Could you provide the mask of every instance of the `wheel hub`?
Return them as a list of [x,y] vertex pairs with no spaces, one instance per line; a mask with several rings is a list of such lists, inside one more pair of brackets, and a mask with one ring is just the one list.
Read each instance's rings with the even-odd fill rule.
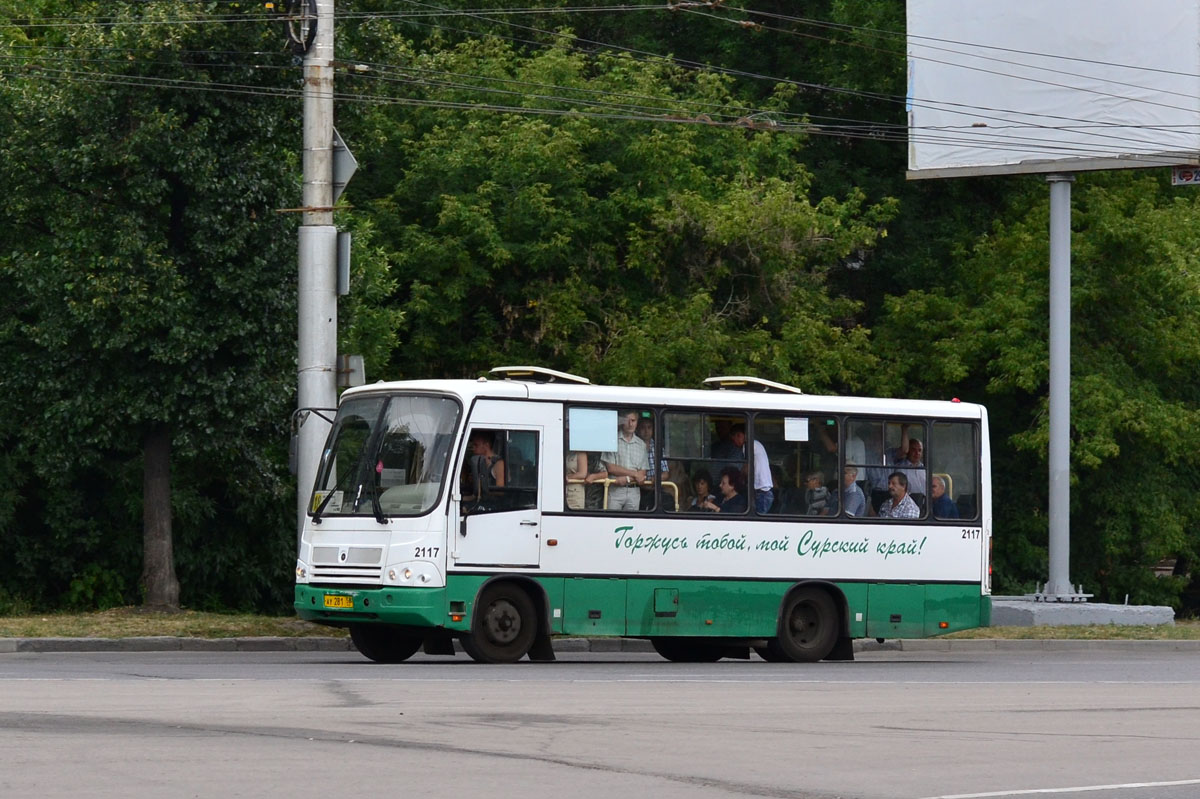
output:
[[506,601],[499,601],[490,606],[486,615],[487,628],[490,638],[498,643],[509,643],[516,639],[520,632],[520,616],[516,609]]

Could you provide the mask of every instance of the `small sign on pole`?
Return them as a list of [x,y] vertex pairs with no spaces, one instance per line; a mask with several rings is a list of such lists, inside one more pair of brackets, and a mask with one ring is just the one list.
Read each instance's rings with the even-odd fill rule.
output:
[[342,388],[359,386],[365,384],[365,376],[364,359],[362,355],[338,355],[337,384]]
[[335,204],[356,170],[358,165],[357,161],[335,128],[333,132],[333,151],[332,174],[333,200]]

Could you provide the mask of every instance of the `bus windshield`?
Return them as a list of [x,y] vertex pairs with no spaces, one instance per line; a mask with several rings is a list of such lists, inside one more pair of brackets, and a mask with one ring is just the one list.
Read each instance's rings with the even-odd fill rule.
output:
[[310,509],[316,520],[326,516],[385,515],[421,515],[432,509],[438,500],[445,477],[450,450],[460,417],[460,405],[452,399],[425,395],[392,395],[355,398],[345,401],[340,408],[324,450]]

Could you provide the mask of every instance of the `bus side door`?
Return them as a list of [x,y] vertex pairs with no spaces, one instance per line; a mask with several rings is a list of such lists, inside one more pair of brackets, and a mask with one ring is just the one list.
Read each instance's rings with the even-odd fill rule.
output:
[[[538,566],[540,561],[542,525],[542,508],[547,416],[546,407],[528,403],[481,400],[473,408],[460,463],[460,477],[462,496],[452,550],[454,566]],[[492,442],[493,457],[490,464],[472,452],[472,436]],[[501,472],[503,485],[495,477]]]

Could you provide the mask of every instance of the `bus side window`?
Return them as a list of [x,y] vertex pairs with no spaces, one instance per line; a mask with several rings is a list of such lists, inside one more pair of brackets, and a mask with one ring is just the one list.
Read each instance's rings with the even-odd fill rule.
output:
[[979,479],[978,469],[979,457],[975,424],[968,422],[935,422],[931,427],[929,454],[928,462],[932,473],[933,489],[939,496],[931,502],[931,514],[934,519],[974,520],[978,518],[977,496]]
[[462,508],[464,514],[473,514],[537,508],[538,470],[538,434],[533,431],[475,428],[469,435],[460,478],[463,493]]
[[506,457],[507,480],[504,493],[508,495],[506,504],[510,510],[531,509],[538,507],[538,434],[533,431],[505,431],[506,443],[505,451]]

